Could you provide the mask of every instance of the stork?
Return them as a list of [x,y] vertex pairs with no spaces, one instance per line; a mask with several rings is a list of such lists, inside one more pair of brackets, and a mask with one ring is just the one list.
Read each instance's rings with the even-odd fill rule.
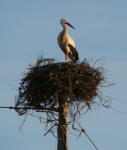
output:
[[76,50],[75,43],[73,39],[69,36],[67,32],[67,28],[65,24],[66,24],[73,28],[74,30],[75,28],[69,23],[68,23],[66,19],[61,19],[60,22],[63,27],[63,29],[59,34],[57,38],[58,44],[62,51],[65,53],[65,58],[67,63],[68,56],[73,62],[77,62],[75,61],[79,60],[78,53]]

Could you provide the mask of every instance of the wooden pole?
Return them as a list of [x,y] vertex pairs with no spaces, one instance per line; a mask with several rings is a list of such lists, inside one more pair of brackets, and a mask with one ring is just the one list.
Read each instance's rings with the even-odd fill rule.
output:
[[59,123],[57,133],[58,139],[57,150],[68,150],[68,129],[67,124],[68,118],[67,114],[68,108],[67,101],[63,100],[65,99],[59,98],[59,108],[61,112],[59,112]]

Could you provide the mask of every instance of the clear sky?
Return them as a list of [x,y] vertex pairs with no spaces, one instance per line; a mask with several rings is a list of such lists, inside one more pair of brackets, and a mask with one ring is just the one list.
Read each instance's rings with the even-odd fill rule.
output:
[[[57,41],[57,36],[62,29],[59,19],[64,18],[76,28],[76,31],[68,26],[68,33],[75,41],[80,60],[81,61],[85,59],[90,60],[92,57],[93,62],[101,58],[105,58],[105,67],[109,72],[106,76],[108,77],[107,82],[116,83],[115,86],[106,88],[103,90],[103,94],[122,100],[127,101],[126,95],[127,91],[127,11],[127,0],[74,0],[55,1],[49,0],[48,1],[42,0],[19,0],[21,1],[13,0],[0,0],[0,80],[0,106],[14,106],[17,91],[11,88],[18,89],[20,80],[22,77],[21,73],[25,71],[29,64],[35,64],[38,54],[43,53],[45,58],[55,58],[59,61],[65,61],[65,56],[58,46]],[[45,132],[45,126],[39,123],[38,119],[28,116],[26,121],[22,129],[23,134],[19,131],[19,127],[25,117],[19,117],[17,113],[13,110],[4,109],[0,109],[0,149],[3,150],[29,150],[51,149],[56,150],[57,148],[57,140],[50,134],[43,136]],[[95,144],[99,150],[127,150],[127,116],[112,110],[101,107],[100,109],[96,110],[92,109],[92,111],[83,116],[80,123]],[[75,136],[69,134],[69,150],[76,150],[78,149],[83,150],[85,149],[96,150],[84,134],[77,141]],[[127,114],[127,104],[117,100],[113,100],[111,107]]]

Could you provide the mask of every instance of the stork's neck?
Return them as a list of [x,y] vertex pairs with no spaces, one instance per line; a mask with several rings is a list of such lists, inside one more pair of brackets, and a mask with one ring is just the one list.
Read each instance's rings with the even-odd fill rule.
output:
[[63,30],[61,32],[61,39],[62,37],[61,41],[62,43],[66,40],[67,34],[67,28],[65,24],[62,24],[63,28]]
[[63,26],[63,31],[61,31],[65,34],[67,34],[67,28],[65,24],[61,25]]

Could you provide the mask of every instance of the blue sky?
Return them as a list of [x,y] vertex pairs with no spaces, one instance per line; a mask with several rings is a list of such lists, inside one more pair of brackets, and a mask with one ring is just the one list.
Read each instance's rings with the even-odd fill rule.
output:
[[[20,80],[22,77],[21,73],[25,71],[29,64],[35,64],[38,54],[43,53],[45,58],[55,58],[59,61],[65,61],[65,56],[58,46],[57,41],[57,36],[62,29],[59,19],[64,18],[76,28],[76,31],[68,26],[68,33],[75,41],[80,60],[81,61],[85,59],[90,60],[94,63],[98,59],[105,58],[105,68],[110,71],[107,75],[107,81],[117,85],[103,89],[103,94],[126,101],[127,102],[126,96],[127,82],[126,78],[127,76],[127,1],[123,0],[108,0],[104,1],[98,0],[85,0],[58,1],[26,0],[19,1],[15,0],[0,0],[0,60],[1,64],[0,69],[0,106],[14,106],[15,98],[17,91],[11,88],[18,89]],[[39,119],[28,116],[26,121],[22,129],[23,134],[19,131],[19,127],[25,117],[19,117],[17,113],[13,110],[4,109],[0,109],[0,146],[2,150],[9,150],[7,149],[19,150],[50,149],[57,150],[57,140],[51,135],[43,136],[45,132],[45,126],[39,123]],[[101,107],[100,109],[91,111],[84,115],[80,121],[82,126],[98,148],[100,150],[120,150],[118,149],[126,150],[127,144],[127,131],[126,127],[127,121],[127,116],[112,110]],[[69,134],[69,149],[78,150],[90,149],[93,150],[95,149],[86,136],[82,134],[82,137],[77,140],[75,136]],[[113,100],[111,107],[127,114],[127,104],[117,100]]]

